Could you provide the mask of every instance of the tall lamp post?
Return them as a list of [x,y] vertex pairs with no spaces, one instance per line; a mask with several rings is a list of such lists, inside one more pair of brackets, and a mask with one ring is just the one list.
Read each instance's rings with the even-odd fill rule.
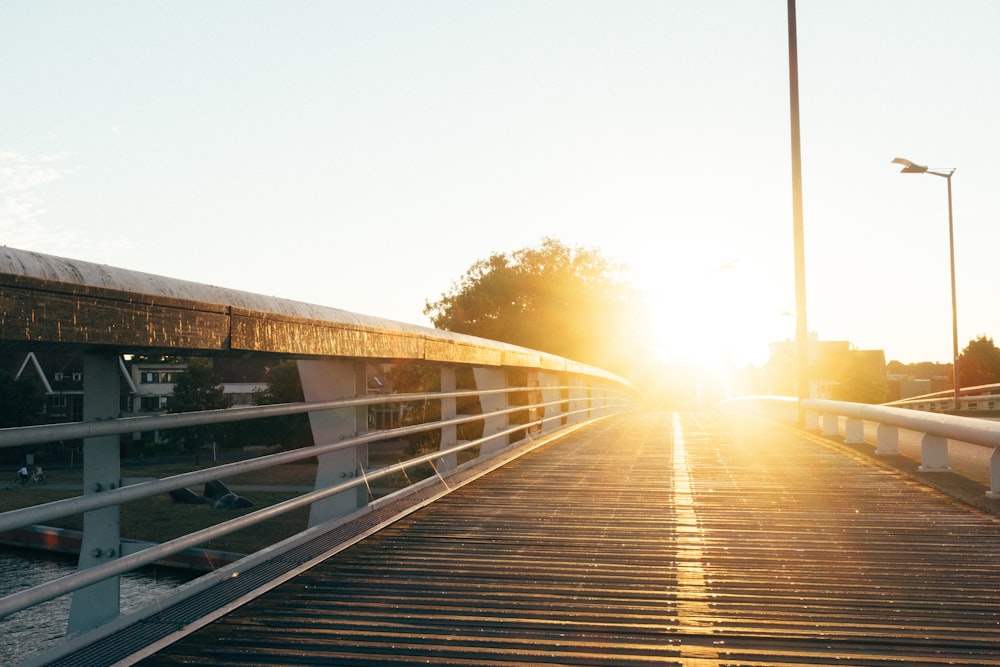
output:
[[806,289],[801,156],[797,42],[797,25],[795,0],[787,0],[788,37],[791,147],[793,224],[796,333],[796,380],[798,403],[798,424],[805,427],[805,412],[802,400],[809,398],[808,331],[806,315]]
[[949,239],[951,286],[952,320],[953,358],[954,411],[959,410],[959,397],[960,389],[958,363],[959,354],[955,270],[955,262],[951,178],[956,168],[942,169],[930,169],[926,166],[916,164],[909,160],[897,157],[893,159],[892,163],[902,165],[901,173],[912,173],[927,174],[945,178],[947,182]]

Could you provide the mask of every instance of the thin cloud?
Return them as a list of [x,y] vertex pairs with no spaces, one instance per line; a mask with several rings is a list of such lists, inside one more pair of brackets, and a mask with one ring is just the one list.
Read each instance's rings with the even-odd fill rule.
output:
[[28,156],[12,152],[0,152],[0,226],[6,236],[13,232],[23,231],[23,227],[34,225],[46,212],[39,192],[41,188],[63,177],[69,172],[56,166],[62,156]]
[[5,245],[46,252],[65,253],[78,244],[81,235],[77,232],[48,226],[45,219],[47,211],[42,190],[72,173],[72,169],[62,166],[68,156],[60,154],[29,155],[8,151],[0,151],[0,237]]

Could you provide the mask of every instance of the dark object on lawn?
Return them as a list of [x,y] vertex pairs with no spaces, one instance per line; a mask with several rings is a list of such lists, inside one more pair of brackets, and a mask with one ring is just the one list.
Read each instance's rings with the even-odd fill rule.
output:
[[212,480],[205,484],[203,495],[208,498],[212,498],[217,500],[222,498],[227,495],[231,495],[232,492],[225,484],[218,480]]
[[230,510],[255,506],[252,502],[244,497],[230,493],[216,500],[213,506],[214,509]]
[[205,504],[208,502],[204,497],[196,495],[194,492],[186,488],[171,490],[169,493],[170,497],[176,502],[184,504]]

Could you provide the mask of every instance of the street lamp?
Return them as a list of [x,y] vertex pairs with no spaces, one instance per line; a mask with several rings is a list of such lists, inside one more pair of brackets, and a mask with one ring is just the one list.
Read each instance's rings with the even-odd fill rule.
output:
[[956,169],[930,169],[926,166],[916,164],[907,159],[896,157],[891,163],[902,165],[901,173],[913,173],[928,174],[942,177],[947,180],[949,241],[951,281],[952,325],[953,351],[954,411],[959,410],[959,392],[960,388],[959,379],[958,360],[959,356],[955,272],[955,260],[953,226],[951,178]]

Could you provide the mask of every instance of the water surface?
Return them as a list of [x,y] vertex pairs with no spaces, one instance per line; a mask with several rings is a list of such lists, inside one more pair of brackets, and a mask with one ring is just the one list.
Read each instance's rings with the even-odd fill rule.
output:
[[[22,611],[0,620],[0,665],[12,665],[24,660],[41,651],[57,645],[64,638],[70,605],[70,596],[66,595],[33,608]],[[73,573],[76,569],[76,557],[46,554],[0,546],[0,596],[6,596],[34,585],[40,584]],[[162,568],[152,568],[121,576],[121,608],[123,613],[135,610],[167,594],[175,587],[193,578],[180,573]]]

